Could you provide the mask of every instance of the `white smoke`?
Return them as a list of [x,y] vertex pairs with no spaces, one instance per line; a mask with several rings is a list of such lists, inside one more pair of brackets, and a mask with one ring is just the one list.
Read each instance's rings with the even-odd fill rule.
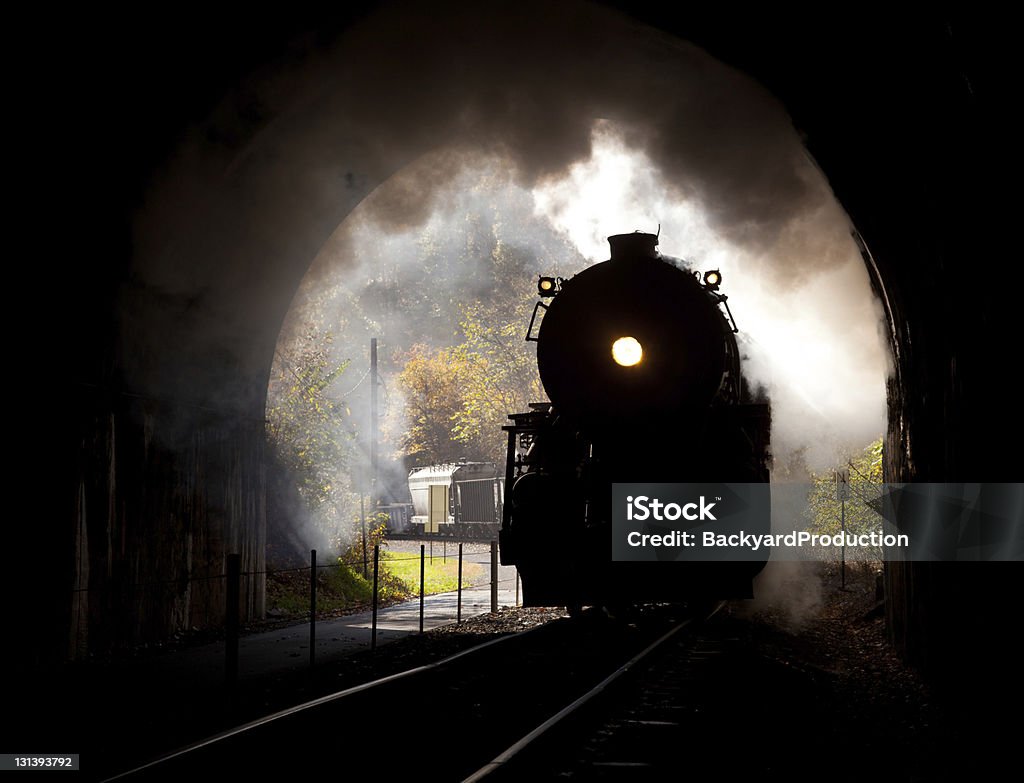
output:
[[598,262],[608,257],[607,235],[638,230],[661,233],[661,252],[686,259],[698,270],[721,269],[725,293],[738,326],[748,376],[768,389],[773,408],[773,451],[784,462],[799,453],[809,468],[822,471],[879,437],[885,426],[885,379],[889,368],[880,307],[874,296],[848,221],[816,168],[807,160],[798,172],[818,198],[805,200],[803,212],[786,220],[772,242],[755,251],[712,229],[700,200],[680,195],[687,190],[667,181],[645,152],[630,148],[609,122],[596,124],[591,157],[572,166],[564,176],[534,189],[537,210],[568,236],[584,256]]

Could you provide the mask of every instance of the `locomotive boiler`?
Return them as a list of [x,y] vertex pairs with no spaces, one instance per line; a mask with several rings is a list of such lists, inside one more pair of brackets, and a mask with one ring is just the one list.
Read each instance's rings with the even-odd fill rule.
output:
[[755,399],[741,373],[735,326],[717,269],[700,274],[658,254],[656,235],[638,232],[609,237],[610,258],[568,279],[540,277],[537,302],[525,339],[536,342],[539,373],[549,400],[509,416],[504,507],[499,538],[502,563],[519,567],[526,605],[571,607],[750,596],[752,580],[763,562],[627,562],[612,560],[612,488],[615,483],[768,482],[770,412],[766,401]]

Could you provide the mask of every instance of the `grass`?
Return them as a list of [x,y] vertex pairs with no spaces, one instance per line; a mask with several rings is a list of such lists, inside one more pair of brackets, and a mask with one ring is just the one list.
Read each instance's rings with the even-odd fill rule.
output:
[[[424,562],[424,593],[431,594],[456,590],[458,582],[458,556],[448,556],[446,563],[443,557],[435,553],[432,563],[428,555]],[[383,567],[401,582],[409,586],[411,592],[418,595],[420,576],[420,559],[419,554],[382,552]],[[477,563],[463,561],[463,586],[465,587],[478,581],[484,570],[483,566]]]
[[[352,566],[344,565],[326,567],[318,569],[317,614],[351,611],[369,607],[372,602],[373,571],[371,562],[368,578],[363,578],[361,565]],[[419,554],[382,551],[379,584],[380,602],[386,604],[419,595],[420,566]],[[309,614],[309,574],[307,569],[295,569],[267,574],[267,610],[282,616],[302,616]],[[456,590],[458,581],[458,557],[449,555],[446,562],[440,554],[435,554],[432,563],[429,556],[425,559],[424,578],[426,595]],[[469,586],[480,580],[484,570],[483,565],[463,561],[463,587]]]

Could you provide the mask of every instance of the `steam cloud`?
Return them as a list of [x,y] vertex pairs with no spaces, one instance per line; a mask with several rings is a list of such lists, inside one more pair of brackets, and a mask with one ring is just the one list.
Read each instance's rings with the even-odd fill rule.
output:
[[369,20],[342,45],[337,63],[331,57],[323,66],[352,77],[337,81],[343,105],[361,107],[358,116],[347,118],[374,140],[372,154],[394,160],[407,159],[410,152],[440,148],[451,150],[428,169],[418,168],[394,184],[392,196],[377,203],[377,219],[400,227],[421,222],[431,213],[433,194],[465,166],[467,157],[480,154],[507,159],[522,183],[535,184],[561,177],[569,165],[590,155],[593,121],[603,117],[623,130],[628,147],[644,150],[677,196],[699,200],[713,230],[756,251],[776,245],[789,224],[818,205],[822,192],[782,106],[760,86],[694,47],[629,22],[609,10],[575,2],[552,4],[527,2],[471,6],[399,5]]
[[501,159],[521,186],[535,189],[539,211],[570,238],[585,259],[607,258],[606,235],[661,224],[665,250],[689,257],[702,268],[721,268],[747,340],[748,371],[773,392],[776,456],[796,456],[819,470],[878,435],[884,427],[884,379],[887,363],[879,316],[847,219],[804,149],[782,106],[759,85],[692,46],[626,21],[606,9],[571,2],[549,9],[528,3],[473,9],[453,5],[444,12],[403,4],[368,21],[342,49],[347,67],[376,75],[368,81],[345,81],[349,101],[364,108],[357,122],[371,129],[377,156],[404,161],[412,150],[439,150],[393,176],[366,206],[384,231],[409,229],[451,204],[451,184],[459,173]]

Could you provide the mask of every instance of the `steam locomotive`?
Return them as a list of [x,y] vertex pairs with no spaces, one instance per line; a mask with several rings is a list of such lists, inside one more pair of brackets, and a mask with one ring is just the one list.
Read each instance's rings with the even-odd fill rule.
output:
[[539,373],[550,402],[530,404],[530,410],[510,415],[502,519],[499,540],[502,563],[519,567],[526,606],[615,606],[641,602],[750,597],[752,578],[763,568],[764,562],[633,562],[612,560],[612,486],[619,482],[768,482],[770,413],[768,402],[754,397],[741,373],[735,325],[718,269],[701,275],[657,253],[658,236],[640,232],[609,237],[610,260],[593,265],[569,279],[542,277],[526,340],[536,342]]

